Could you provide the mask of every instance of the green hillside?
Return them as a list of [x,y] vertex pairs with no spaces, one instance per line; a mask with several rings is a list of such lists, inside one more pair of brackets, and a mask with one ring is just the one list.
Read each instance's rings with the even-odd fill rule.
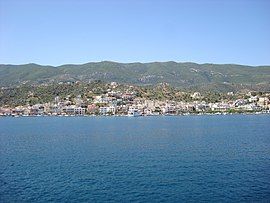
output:
[[255,67],[249,66],[230,64],[219,65],[215,64],[178,63],[174,62],[133,63],[119,63],[106,61],[94,63],[93,62],[80,65],[64,65],[56,67],[50,66],[43,66],[35,64],[17,65],[0,65],[0,86],[11,86],[24,83],[35,84],[74,81],[78,81],[89,82],[95,80],[101,80],[107,82],[116,81],[116,82],[140,85],[154,85],[163,82],[169,83],[173,86],[185,89],[196,89],[224,91],[243,89],[261,89],[265,91],[270,91],[270,66],[259,66]]

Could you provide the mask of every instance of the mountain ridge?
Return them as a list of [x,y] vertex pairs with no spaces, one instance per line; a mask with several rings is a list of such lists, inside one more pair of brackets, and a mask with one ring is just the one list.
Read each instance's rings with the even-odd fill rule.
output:
[[218,86],[228,86],[223,90],[235,90],[247,88],[254,89],[262,88],[265,92],[270,90],[270,66],[254,66],[235,64],[220,64],[206,63],[200,64],[192,62],[177,62],[173,61],[161,62],[153,62],[143,63],[139,62],[127,63],[123,63],[108,61],[102,61],[100,62],[90,62],[82,64],[64,64],[59,66],[41,65],[33,63],[18,65],[4,64],[0,64],[0,86],[9,86],[18,85],[23,83],[34,84],[61,82],[75,82],[73,81],[90,82],[96,80],[101,80],[107,82],[114,82],[142,85],[155,85],[164,82],[176,87],[184,89],[194,89],[202,87],[212,89],[211,87],[216,86],[215,90],[219,91]]
[[250,65],[246,64],[230,63],[212,63],[208,62],[204,63],[190,62],[188,61],[180,62],[169,60],[171,61],[159,61],[141,62],[137,61],[131,62],[121,62],[115,61],[106,60],[102,61],[97,61],[81,63],[71,63],[58,65],[40,64],[32,62],[28,63],[17,64],[5,63],[0,63],[0,65],[20,66],[29,65],[34,65],[46,67],[55,67],[55,68],[67,65],[72,65],[77,66],[96,63],[103,63],[108,62],[106,63],[124,64],[145,64],[164,63],[170,63],[183,64],[187,64],[206,65],[232,65],[249,67],[253,67],[253,68],[269,66],[270,68],[270,63],[269,65],[265,64],[261,65]]

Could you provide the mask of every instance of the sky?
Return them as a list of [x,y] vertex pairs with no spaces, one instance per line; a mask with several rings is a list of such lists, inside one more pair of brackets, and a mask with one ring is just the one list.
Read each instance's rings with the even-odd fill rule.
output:
[[270,0],[151,0],[0,0],[0,64],[18,64],[35,63],[46,65],[79,64],[96,61],[141,62],[168,61],[206,63],[216,63],[220,64],[229,63],[251,65],[270,65]]

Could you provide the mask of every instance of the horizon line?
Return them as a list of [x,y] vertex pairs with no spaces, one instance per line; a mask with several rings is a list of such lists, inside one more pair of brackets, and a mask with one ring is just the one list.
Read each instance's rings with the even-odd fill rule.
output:
[[108,60],[104,60],[100,61],[93,61],[78,63],[69,63],[58,65],[54,65],[37,63],[33,62],[16,64],[8,63],[0,63],[0,65],[12,65],[16,66],[33,64],[36,65],[44,66],[59,67],[67,65],[75,65],[73,66],[84,65],[90,63],[99,63],[106,62],[122,64],[130,64],[139,63],[143,64],[158,63],[167,63],[172,62],[180,64],[183,63],[191,63],[201,65],[211,64],[218,65],[235,65],[246,66],[257,67],[266,66],[270,66],[270,64],[257,65],[253,65],[236,63],[213,63],[209,62],[201,63],[189,61],[176,61],[172,60],[164,61],[156,61],[142,62],[138,61],[130,62],[123,62]]

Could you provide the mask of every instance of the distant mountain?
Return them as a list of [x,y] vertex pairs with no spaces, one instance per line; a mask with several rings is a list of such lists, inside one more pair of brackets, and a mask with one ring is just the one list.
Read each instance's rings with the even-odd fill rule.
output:
[[14,65],[0,65],[0,86],[11,86],[23,83],[36,84],[58,82],[76,81],[89,82],[95,80],[101,80],[107,82],[115,81],[120,83],[124,83],[140,85],[153,85],[164,82],[171,84],[173,86],[185,89],[211,90],[222,91],[233,91],[243,89],[251,89],[265,91],[270,91],[270,66],[252,66],[229,64],[220,65],[216,64],[177,63],[172,61],[168,62],[138,63],[119,63],[107,61],[101,62],[93,62],[80,65],[75,65],[69,64],[56,67],[50,66],[44,66],[36,64]]

